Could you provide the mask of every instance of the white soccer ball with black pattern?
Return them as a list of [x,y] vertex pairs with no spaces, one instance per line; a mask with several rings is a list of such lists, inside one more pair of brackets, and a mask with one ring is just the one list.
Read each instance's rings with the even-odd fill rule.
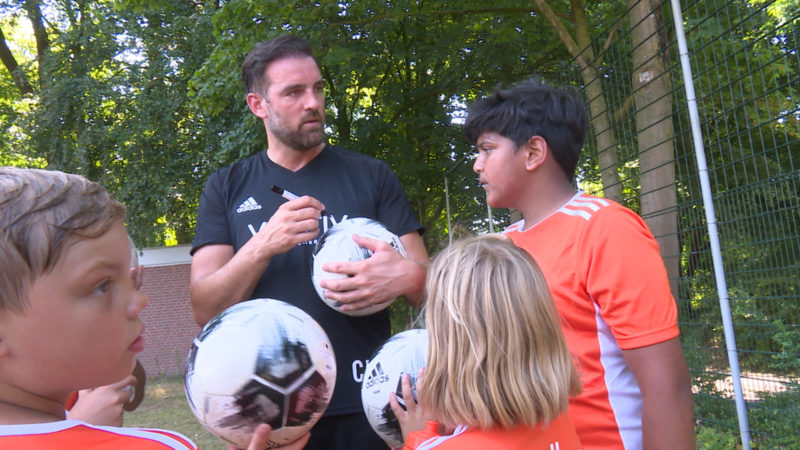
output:
[[369,422],[375,432],[391,447],[403,448],[403,435],[398,421],[389,403],[389,392],[395,392],[400,405],[405,409],[405,404],[402,393],[401,376],[406,373],[410,376],[413,393],[416,400],[416,381],[419,370],[425,366],[427,357],[428,337],[427,331],[423,329],[414,329],[395,334],[378,349],[366,365],[361,388],[362,406]]
[[373,253],[369,250],[358,245],[353,241],[352,236],[357,235],[387,242],[404,257],[406,257],[406,251],[398,236],[391,232],[379,222],[368,218],[352,218],[341,221],[330,228],[321,235],[315,247],[313,254],[312,280],[319,297],[329,306],[338,311],[351,316],[362,316],[376,313],[391,305],[390,301],[357,310],[345,311],[341,309],[342,304],[324,296],[324,290],[320,285],[320,281],[326,279],[337,279],[346,278],[344,274],[328,272],[322,269],[323,263],[342,261],[361,261],[371,257]]
[[336,365],[333,350],[328,337],[318,323],[302,310],[282,301],[271,299],[256,299],[239,303],[225,310],[208,322],[195,339],[187,359],[185,390],[190,407],[196,417],[206,429],[226,442],[240,448],[247,448],[255,427],[262,423],[269,423],[273,429],[267,448],[277,448],[297,440],[317,422],[330,402],[336,380]]

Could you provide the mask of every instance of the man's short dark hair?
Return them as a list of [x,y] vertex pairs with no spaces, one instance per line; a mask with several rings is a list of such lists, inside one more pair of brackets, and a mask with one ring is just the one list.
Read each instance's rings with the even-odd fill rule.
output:
[[313,58],[312,49],[309,43],[300,37],[293,35],[284,35],[256,44],[246,57],[242,66],[242,79],[246,93],[255,93],[266,94],[268,87],[268,82],[264,73],[268,66],[274,61],[290,57],[309,57]]
[[487,132],[494,132],[514,141],[518,149],[533,136],[541,136],[547,143],[554,157],[569,180],[573,181],[578,160],[588,125],[586,111],[581,97],[572,89],[562,88],[556,89],[535,78],[529,78],[507,89],[498,89],[493,94],[470,107],[465,123],[464,132],[468,141],[475,144],[480,135]]

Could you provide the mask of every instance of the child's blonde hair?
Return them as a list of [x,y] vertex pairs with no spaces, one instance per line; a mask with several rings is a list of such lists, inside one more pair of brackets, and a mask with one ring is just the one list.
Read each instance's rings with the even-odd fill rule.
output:
[[105,188],[80,176],[56,171],[0,167],[0,271],[0,309],[22,312],[25,308],[28,289],[37,277],[52,270],[66,248],[77,240],[97,237],[109,230],[114,222],[124,218],[125,207],[111,197]]
[[559,325],[559,319],[545,280],[539,268],[529,255],[506,239],[489,235],[457,241],[437,255],[428,273],[425,321],[429,336],[427,367],[420,389],[420,403],[432,409],[439,420],[448,425],[466,425],[482,428],[501,427],[505,428],[549,422],[567,409],[569,395],[577,393],[580,389],[579,379]]

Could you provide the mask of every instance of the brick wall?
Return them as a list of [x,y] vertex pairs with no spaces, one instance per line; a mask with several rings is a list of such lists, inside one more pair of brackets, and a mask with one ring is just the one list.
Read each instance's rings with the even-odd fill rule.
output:
[[200,330],[192,318],[189,296],[190,263],[162,266],[144,267],[144,279],[142,290],[149,298],[149,303],[140,315],[145,325],[144,337],[145,341],[145,349],[138,357],[149,377],[161,374],[173,375],[183,373],[185,369],[185,360],[193,339]]

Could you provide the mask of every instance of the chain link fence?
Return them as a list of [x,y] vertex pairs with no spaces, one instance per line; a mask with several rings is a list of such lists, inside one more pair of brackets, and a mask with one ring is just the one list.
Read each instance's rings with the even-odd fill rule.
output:
[[[685,34],[695,99],[688,97],[671,2],[630,1],[626,12],[608,26],[563,72],[562,84],[573,84],[586,93],[592,126],[579,176],[583,190],[616,199],[643,215],[659,241],[678,304],[683,346],[693,379],[698,442],[707,448],[730,448],[739,445],[761,448],[800,448],[800,243],[800,58],[798,54],[800,11],[797,1],[689,1],[681,3],[678,19]],[[706,176],[717,221],[710,228],[701,189]],[[696,110],[701,136],[692,135],[691,110]],[[721,265],[715,273],[713,242],[718,241]],[[736,385],[744,415],[737,416]],[[731,325],[727,338],[723,324],[728,311]],[[698,164],[698,150],[708,169]]]

